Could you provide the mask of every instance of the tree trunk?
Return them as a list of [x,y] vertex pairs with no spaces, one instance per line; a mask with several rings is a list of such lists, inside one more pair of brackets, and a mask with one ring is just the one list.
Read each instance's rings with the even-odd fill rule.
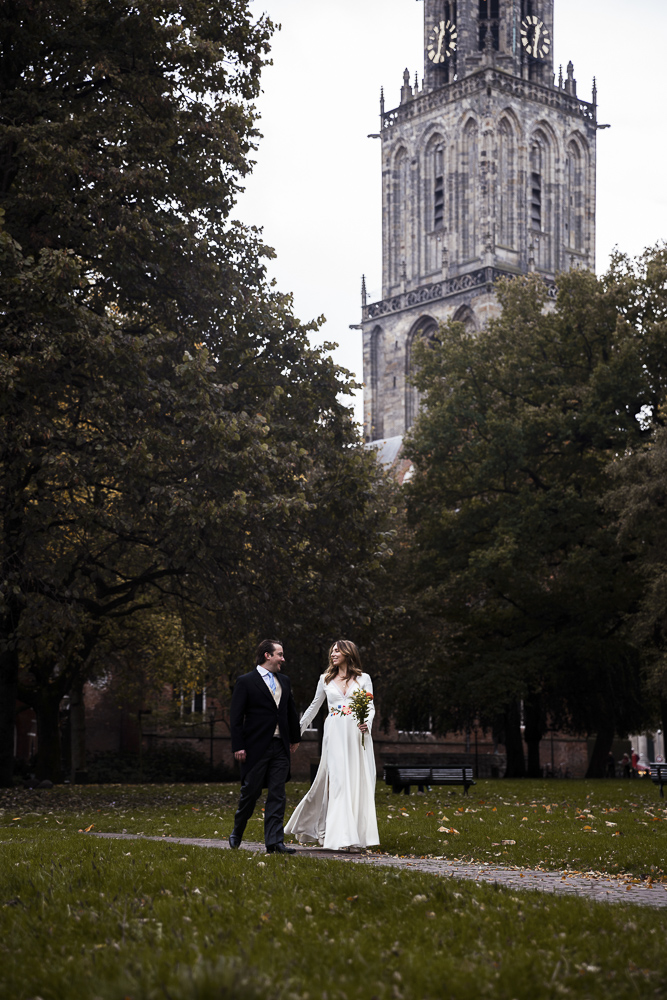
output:
[[37,779],[41,780],[48,779],[55,783],[59,783],[63,781],[61,750],[60,727],[60,708],[61,696],[60,692],[51,692],[47,690],[41,692],[33,703],[37,721],[38,746],[35,767]]
[[70,727],[71,749],[71,782],[75,783],[85,781],[86,767],[86,739],[85,708],[83,692],[84,682],[81,677],[74,685],[70,694]]
[[527,698],[524,704],[525,723],[524,738],[527,745],[528,759],[527,776],[531,778],[540,778],[542,774],[540,763],[540,742],[544,734],[544,729],[542,722],[541,702],[539,696]]
[[595,741],[594,747],[585,777],[588,778],[604,778],[606,773],[606,769],[609,753],[611,749],[615,733],[613,723],[605,719],[605,722],[599,726]]
[[15,722],[18,680],[18,656],[16,651],[5,649],[0,655],[0,787],[13,787]]
[[518,702],[512,701],[506,709],[504,718],[505,736],[505,744],[507,763],[505,778],[525,777],[525,763],[520,726],[520,714]]

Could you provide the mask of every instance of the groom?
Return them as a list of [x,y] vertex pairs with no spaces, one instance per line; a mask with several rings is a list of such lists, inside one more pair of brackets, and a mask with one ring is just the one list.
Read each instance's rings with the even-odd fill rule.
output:
[[264,833],[267,853],[295,854],[295,849],[285,846],[283,826],[286,803],[285,783],[290,778],[290,753],[297,749],[301,738],[299,720],[288,677],[279,676],[284,660],[282,643],[278,640],[263,640],[256,650],[256,669],[238,678],[233,692],[230,715],[232,750],[241,767],[242,787],[233,830],[229,838],[230,848],[240,847],[245,828],[263,788],[268,787],[264,820]]

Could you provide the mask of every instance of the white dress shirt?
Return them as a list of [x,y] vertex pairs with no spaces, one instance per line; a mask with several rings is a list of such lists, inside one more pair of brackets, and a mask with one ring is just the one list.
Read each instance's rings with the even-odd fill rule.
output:
[[[260,665],[257,665],[257,669],[260,675],[266,683],[267,687],[277,706],[280,704],[282,689],[280,684],[275,675],[270,671]],[[280,737],[279,725],[276,725],[274,737]],[[272,675],[275,686],[275,695],[272,689],[270,679]]]

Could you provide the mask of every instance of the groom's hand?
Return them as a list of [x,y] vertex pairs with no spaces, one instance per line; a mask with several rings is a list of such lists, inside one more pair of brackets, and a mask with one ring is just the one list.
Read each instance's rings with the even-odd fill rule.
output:
[[244,762],[246,759],[246,750],[235,751],[234,755],[235,759],[240,762]]
[[290,744],[290,752],[293,753],[298,749],[300,744],[298,743],[293,743],[295,744]]

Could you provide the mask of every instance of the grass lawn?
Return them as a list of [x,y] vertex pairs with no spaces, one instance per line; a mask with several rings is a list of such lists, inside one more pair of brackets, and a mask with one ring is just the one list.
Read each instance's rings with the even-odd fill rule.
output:
[[[646,779],[619,781],[479,781],[466,798],[460,789],[437,788],[428,794],[394,795],[386,785],[378,783],[376,796],[381,851],[402,855],[432,855],[552,869],[591,870],[659,879],[667,876],[667,799],[660,799],[657,787]],[[92,826],[97,831],[197,837],[227,836],[231,830],[238,796],[238,785],[151,785],[143,786],[61,786],[47,792],[0,792],[0,829],[77,831]],[[245,833],[248,840],[263,841],[263,827],[259,806]],[[307,789],[307,784],[288,784],[288,816]]]
[[[4,1000],[125,1000],[208,1000],[213,998],[303,1000],[432,998],[667,997],[666,911],[505,890],[414,873],[363,868],[334,861],[232,853],[168,843],[168,835],[227,835],[238,788],[223,786],[113,786],[0,793],[0,996]],[[424,796],[399,797],[378,785],[381,849],[393,853],[433,854],[510,863],[630,872],[661,877],[665,831],[656,788],[645,782],[549,782],[479,782],[468,801],[443,789]],[[77,833],[93,823],[95,829],[165,835],[165,843],[100,841]],[[305,786],[290,786],[290,801],[296,803]],[[262,826],[258,820],[249,835],[260,841]]]

